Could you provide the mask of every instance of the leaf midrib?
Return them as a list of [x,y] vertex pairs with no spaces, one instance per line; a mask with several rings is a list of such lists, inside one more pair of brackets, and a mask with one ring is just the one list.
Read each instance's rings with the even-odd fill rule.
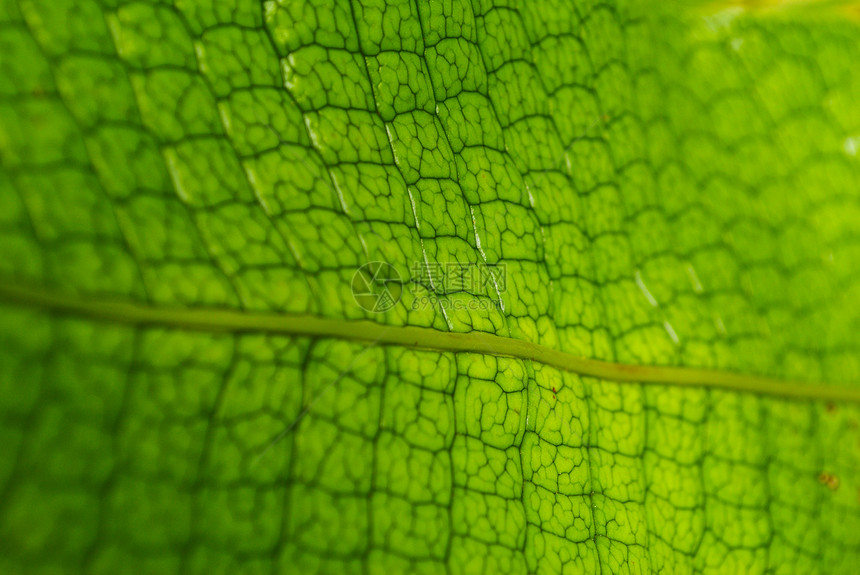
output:
[[43,287],[8,281],[0,281],[0,301],[109,323],[176,328],[191,331],[222,333],[260,333],[343,339],[446,352],[468,352],[510,357],[537,362],[579,375],[620,382],[723,389],[732,391],[794,399],[809,399],[860,403],[860,389],[818,382],[805,382],[718,370],[700,368],[629,364],[589,359],[527,341],[480,332],[464,333],[443,332],[432,328],[386,325],[365,320],[349,321],[314,316],[242,311],[230,309],[162,307],[115,299],[81,297]]

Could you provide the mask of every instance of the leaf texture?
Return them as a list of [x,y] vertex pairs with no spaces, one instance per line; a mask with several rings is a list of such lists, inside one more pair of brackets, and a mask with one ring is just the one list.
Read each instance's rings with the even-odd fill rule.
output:
[[[688,15],[642,3],[545,0],[146,0],[0,0],[0,283],[53,292],[68,300],[320,317],[333,320],[497,335],[611,363],[701,368],[856,388],[860,380],[860,236],[860,106],[860,31],[850,18],[801,19],[718,8]],[[853,573],[860,562],[860,408],[848,401],[782,399],[735,391],[624,383],[588,377],[531,359],[276,333],[249,324],[215,334],[183,325],[127,325],[5,299],[0,309],[0,573],[822,573]],[[414,276],[415,263],[505,264],[506,282],[449,292],[437,281],[406,284],[400,302],[384,314],[361,309],[350,290],[356,269],[370,261],[387,261],[403,279]]]

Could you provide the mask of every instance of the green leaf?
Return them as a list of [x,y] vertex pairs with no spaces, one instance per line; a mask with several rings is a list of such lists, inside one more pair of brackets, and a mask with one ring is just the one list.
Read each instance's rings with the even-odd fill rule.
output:
[[628,2],[448,0],[189,0],[132,2],[0,0],[0,573],[728,573],[854,573],[860,560],[860,240],[860,75],[860,34],[851,7],[753,10],[710,5],[686,12]]

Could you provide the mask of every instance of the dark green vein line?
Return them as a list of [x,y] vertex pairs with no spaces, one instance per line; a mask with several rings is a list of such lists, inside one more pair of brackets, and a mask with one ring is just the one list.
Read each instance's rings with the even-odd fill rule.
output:
[[143,326],[162,326],[194,331],[225,333],[263,333],[335,338],[440,351],[477,353],[510,357],[539,362],[569,372],[611,381],[721,389],[786,398],[842,401],[860,403],[860,389],[823,383],[803,382],[723,371],[695,368],[623,364],[584,358],[526,341],[477,332],[467,334],[444,332],[430,328],[389,326],[364,320],[352,321],[321,318],[316,316],[245,312],[236,310],[211,308],[169,308],[118,300],[94,299],[79,297],[39,287],[0,282],[0,301],[107,322]]

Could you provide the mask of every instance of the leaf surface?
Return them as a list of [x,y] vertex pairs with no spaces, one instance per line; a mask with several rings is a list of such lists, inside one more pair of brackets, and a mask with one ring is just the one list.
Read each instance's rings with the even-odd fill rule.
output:
[[[860,33],[853,19],[712,8],[687,15],[629,2],[223,0],[0,2],[0,563],[2,573],[853,573],[860,560],[858,385],[860,151]],[[382,314],[364,310],[353,295],[356,269],[375,261],[387,262],[404,282],[396,304]],[[459,263],[473,270],[504,264],[505,278],[456,289],[441,276],[416,279],[425,264]],[[619,381],[627,365],[651,374],[678,373],[685,386]],[[317,318],[343,327],[343,334],[278,327],[287,318]],[[534,349],[610,366],[603,375],[544,360]],[[767,395],[750,384],[720,390],[733,377],[768,381]],[[437,341],[490,342],[487,348],[446,347]]]

